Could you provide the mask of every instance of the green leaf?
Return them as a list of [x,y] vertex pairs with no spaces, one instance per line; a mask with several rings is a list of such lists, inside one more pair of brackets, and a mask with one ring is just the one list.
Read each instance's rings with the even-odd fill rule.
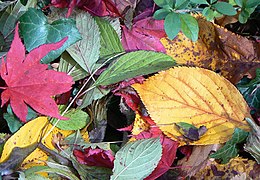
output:
[[165,18],[171,11],[167,9],[160,9],[156,11],[155,12],[153,16],[153,18],[157,20],[161,20],[165,19]]
[[259,5],[260,5],[260,1],[258,0],[247,0],[245,4],[245,7],[248,8],[253,8]]
[[247,9],[242,9],[239,15],[239,19],[238,17],[239,22],[243,24],[247,22],[247,21],[250,16],[249,12],[247,11],[245,10]]
[[168,14],[165,19],[164,24],[164,28],[167,35],[171,40],[175,38],[179,32],[181,28],[181,22],[180,17],[178,13],[177,13],[172,12]]
[[72,76],[73,80],[76,81],[77,81],[86,77],[88,74],[84,69],[80,67],[78,63],[65,51],[61,56],[59,65],[58,70],[60,72],[64,72],[71,76]]
[[100,32],[100,42],[101,46],[100,51],[100,58],[104,58],[107,59],[119,53],[124,52],[124,49],[118,36],[118,35],[115,30],[108,21],[99,17],[95,17],[96,22],[98,25]]
[[189,5],[190,1],[191,0],[176,0],[175,7],[176,10],[183,9],[184,9]]
[[236,10],[234,8],[231,4],[224,2],[216,2],[218,3],[211,5],[215,8],[216,8],[217,11],[222,14],[232,16],[237,14]]
[[208,5],[209,3],[205,0],[191,0],[191,2],[198,4],[204,4]]
[[145,75],[160,71],[171,67],[175,65],[175,61],[169,56],[165,54],[151,51],[145,51],[141,50],[141,51],[132,52],[128,53],[125,54],[120,57],[105,70],[99,77],[95,83],[95,85],[108,85],[116,83],[126,79],[131,78],[142,75]]
[[67,51],[71,56],[86,72],[91,73],[93,72],[95,64],[99,58],[100,48],[100,35],[99,28],[97,24],[92,16],[86,12],[81,11],[76,14],[76,25],[78,29],[82,36],[82,40],[74,44],[67,49]]
[[0,1],[0,11],[2,11],[9,6],[15,3],[17,1],[14,0],[12,1],[8,1],[4,2]]
[[234,0],[237,5],[241,7],[243,6],[243,0]]
[[[7,109],[7,113],[4,113],[4,118],[7,122],[9,129],[12,133],[15,133],[23,124],[18,117],[14,114],[10,105],[8,105]],[[38,115],[34,110],[29,107],[28,108],[28,112],[26,118],[26,120],[27,122],[37,117]]]
[[64,169],[52,168],[46,168],[37,172],[44,172],[56,174],[63,176],[69,179],[75,180],[79,180],[79,178],[70,171],[62,170]]
[[[6,54],[10,47],[11,43],[13,39],[14,31],[15,26],[19,17],[30,7],[34,7],[37,1],[33,0],[28,1],[27,5],[25,6],[22,5],[20,1],[21,0],[18,0],[15,4],[9,5],[4,11],[0,12],[0,33],[4,38],[4,42],[5,42],[1,49],[0,55],[1,57]],[[7,2],[2,2],[5,3]]]
[[158,163],[161,158],[162,152],[162,147],[160,143],[160,138],[155,138],[157,139],[151,138],[153,139],[147,139],[139,140],[132,142],[128,143],[117,152],[115,158],[113,171],[113,175],[111,176],[111,180],[118,180],[123,179],[121,180],[130,179],[143,179],[147,177],[156,167]]
[[87,107],[89,105],[95,100],[101,99],[103,97],[109,93],[111,91],[108,89],[104,89],[97,87],[94,88],[86,93],[83,97],[82,102],[82,104],[78,107],[82,109]]
[[248,134],[249,133],[241,129],[237,128],[235,128],[234,132],[231,139],[230,140],[226,142],[226,144],[215,153],[211,155],[210,154],[210,158],[213,158],[220,159],[222,164],[228,163],[230,159],[231,159],[237,156],[238,152],[237,144],[242,142],[247,138]]
[[209,7],[205,7],[207,8],[204,8],[202,12],[203,16],[205,16],[208,21],[210,21],[214,19],[214,11]]
[[216,0],[210,0],[210,4],[212,4],[218,1]]
[[255,79],[251,80],[246,78],[244,78],[236,85],[238,89],[245,99],[250,107],[259,110],[260,108],[260,87],[259,89],[260,83],[260,68],[257,68],[256,71],[256,75]]
[[185,36],[192,40],[193,41],[197,41],[198,38],[199,28],[197,20],[192,16],[188,14],[180,14],[181,22],[181,29]]
[[[69,120],[60,120],[57,125],[58,128],[65,130],[78,130],[83,128],[89,123],[90,119],[89,115],[85,112],[79,109],[72,109],[68,111],[64,116],[69,118]],[[54,119],[52,123],[53,124],[55,124],[57,121],[57,119]]]
[[23,35],[24,41],[26,48],[29,52],[33,49],[43,44],[57,42],[61,40],[66,37],[69,39],[64,43],[62,47],[55,51],[52,51],[42,59],[42,63],[48,63],[52,61],[62,54],[63,51],[71,45],[81,39],[80,33],[78,31],[76,27],[74,19],[60,19],[49,24],[47,18],[41,10],[37,10],[32,8],[30,8],[27,12],[22,15],[20,19],[20,26],[21,34]]
[[158,6],[163,8],[164,6],[169,5],[171,8],[173,5],[173,4],[172,0],[168,1],[169,0],[154,0],[154,1]]

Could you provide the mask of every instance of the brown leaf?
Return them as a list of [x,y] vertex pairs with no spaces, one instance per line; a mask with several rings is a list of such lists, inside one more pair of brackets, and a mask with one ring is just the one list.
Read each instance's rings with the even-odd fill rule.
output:
[[211,151],[216,151],[219,147],[219,145],[209,145],[205,146],[194,146],[193,149],[192,153],[188,160],[187,159],[186,157],[179,161],[178,162],[178,166],[184,167],[181,170],[181,176],[185,177],[188,176],[192,176],[202,169],[203,169],[207,166],[212,163],[212,160],[209,159],[209,155]]
[[195,18],[197,18],[200,29],[198,41],[197,42],[193,42],[187,38],[181,33],[172,41],[167,38],[162,38],[161,41],[165,48],[167,54],[171,56],[175,59],[177,63],[182,64],[201,67],[216,71],[221,73],[225,77],[233,83],[237,83],[245,73],[246,74],[250,69],[255,68],[260,66],[260,44],[256,42],[249,40],[246,38],[235,34],[213,23],[207,21],[199,16]]

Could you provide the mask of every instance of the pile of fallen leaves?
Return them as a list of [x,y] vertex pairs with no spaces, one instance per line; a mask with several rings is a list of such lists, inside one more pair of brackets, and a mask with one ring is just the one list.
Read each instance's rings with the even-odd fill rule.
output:
[[198,22],[199,28],[198,40],[194,43],[181,32],[172,41],[165,35],[164,20],[154,20],[152,16],[156,8],[154,1],[136,0],[98,0],[90,1],[62,0],[42,1],[32,0],[24,1],[16,1],[0,2],[0,17],[1,79],[0,162],[1,179],[158,179],[180,179],[184,178],[197,179],[256,179],[260,177],[260,98],[260,45],[256,38],[260,33],[241,36],[221,26],[225,25],[235,31],[231,24],[238,21],[236,15],[230,19],[225,16],[214,22],[209,22],[199,14],[193,15]]

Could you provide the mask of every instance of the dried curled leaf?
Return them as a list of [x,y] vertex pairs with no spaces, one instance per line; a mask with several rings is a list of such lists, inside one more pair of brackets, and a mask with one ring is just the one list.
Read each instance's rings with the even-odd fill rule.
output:
[[259,179],[259,175],[260,175],[259,171],[260,165],[259,165],[254,161],[246,159],[239,157],[232,159],[228,164],[222,165],[215,162],[213,163],[209,166],[204,169],[203,169],[197,173],[191,178],[200,179],[230,179],[234,177],[239,175],[246,174],[247,179]]
[[181,33],[172,41],[167,38],[162,38],[161,41],[164,46],[166,50],[166,53],[174,58],[178,64],[183,64],[201,67],[216,71],[221,73],[221,74],[233,83],[238,82],[244,74],[248,72],[251,68],[255,68],[256,66],[260,66],[260,45],[246,38],[235,34],[217,25],[206,20],[200,16],[197,16],[200,31],[198,41],[194,42],[185,37],[185,35]]
[[[133,87],[138,93],[147,109],[151,117],[159,128],[168,136],[175,140],[181,140],[183,137],[176,127],[174,123],[183,122],[191,124],[198,128],[203,125],[206,126],[207,130],[205,134],[201,136],[199,140],[191,142],[191,144],[202,145],[224,143],[231,137],[235,127],[238,127],[244,130],[249,130],[249,127],[243,118],[250,117],[247,104],[237,89],[228,81],[214,72],[200,68],[176,67],[160,73],[151,77],[142,84],[134,84]],[[181,142],[187,142],[187,139],[185,140]]]

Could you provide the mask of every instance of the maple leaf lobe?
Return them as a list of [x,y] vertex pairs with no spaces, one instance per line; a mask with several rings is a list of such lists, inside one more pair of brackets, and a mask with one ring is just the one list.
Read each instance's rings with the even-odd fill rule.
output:
[[55,102],[51,97],[52,96],[66,92],[70,90],[73,83],[74,83],[72,77],[62,72],[57,72],[53,70],[47,70],[48,65],[40,63],[40,60],[51,51],[60,48],[67,39],[67,37],[56,43],[50,44],[46,44],[42,45],[37,48],[32,50],[29,54],[25,55],[25,49],[19,36],[18,29],[18,24],[15,29],[15,33],[13,42],[12,42],[10,50],[7,54],[6,61],[2,60],[1,69],[1,77],[5,82],[7,86],[3,88],[4,90],[1,95],[2,102],[1,107],[9,101],[12,108],[15,114],[24,122],[26,122],[26,117],[28,109],[27,105],[31,106],[35,110],[40,113],[46,115],[62,119],[66,119],[59,114],[58,108]]

